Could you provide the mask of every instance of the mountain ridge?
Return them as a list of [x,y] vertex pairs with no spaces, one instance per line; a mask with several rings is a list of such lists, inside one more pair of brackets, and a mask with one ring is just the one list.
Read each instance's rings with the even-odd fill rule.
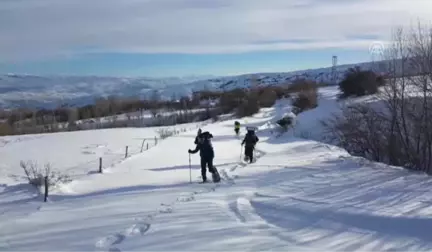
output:
[[[211,90],[231,90],[237,88],[248,88],[254,85],[260,86],[285,84],[297,78],[310,79],[319,82],[332,83],[332,67],[318,68],[285,72],[252,73],[230,76],[202,76],[158,78],[144,77],[119,77],[97,76],[76,76],[48,75],[42,76],[38,75],[18,74],[13,73],[0,75],[0,108],[28,107],[39,108],[53,108],[65,104],[72,106],[82,106],[93,103],[95,99],[114,95],[122,97],[138,97],[142,99],[149,98],[156,92],[163,99],[177,99],[183,96],[190,96],[194,91]],[[362,68],[375,70],[379,69],[380,62],[363,62],[336,66],[336,82],[341,80],[346,70],[351,67],[358,66]]]

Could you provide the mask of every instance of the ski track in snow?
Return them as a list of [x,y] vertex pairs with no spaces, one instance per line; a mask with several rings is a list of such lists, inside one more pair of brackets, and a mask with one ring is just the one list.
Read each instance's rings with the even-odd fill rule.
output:
[[142,223],[136,223],[132,225],[126,229],[121,233],[110,235],[98,240],[95,245],[97,249],[107,249],[107,251],[122,251],[117,247],[113,245],[118,245],[120,244],[128,237],[139,235],[143,235],[150,229],[151,225],[151,224],[144,222]]
[[[151,228],[151,223],[147,222],[139,222],[134,224],[121,233],[112,234],[98,240],[94,246],[98,249],[104,248],[108,251],[112,251],[121,252],[122,250],[115,246],[121,244],[126,238],[137,234],[144,235]],[[196,195],[215,192],[217,188],[224,184],[228,186],[235,184],[235,179],[229,175],[225,167],[219,171],[222,177],[220,182],[211,184],[210,188],[206,190],[201,190],[195,191],[186,196],[181,196],[177,197],[176,201],[171,203],[160,203],[161,206],[158,210],[158,214],[168,214],[173,213],[174,209],[176,203],[185,203],[193,201],[196,199]],[[246,217],[249,215],[246,212],[253,210],[248,199],[243,198],[239,198],[227,205],[239,221],[244,223],[257,218]],[[237,167],[245,167],[249,164],[241,161],[232,167],[235,167],[228,170],[234,172]],[[255,155],[254,162],[266,154],[265,152],[256,149],[257,155]],[[151,219],[157,217],[157,214],[147,216]]]

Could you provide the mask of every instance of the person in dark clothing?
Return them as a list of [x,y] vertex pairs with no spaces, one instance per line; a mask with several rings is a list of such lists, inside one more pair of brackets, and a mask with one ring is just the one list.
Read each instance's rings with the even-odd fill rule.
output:
[[253,154],[255,147],[256,144],[259,140],[259,138],[258,138],[253,130],[248,130],[247,134],[245,136],[244,141],[243,139],[241,146],[245,145],[245,160],[246,162],[248,158],[251,164],[253,161]]
[[237,136],[239,135],[240,127],[240,123],[237,121],[236,120],[234,124],[235,128],[235,132]]
[[200,151],[201,163],[201,173],[203,181],[203,182],[207,182],[206,169],[208,167],[210,173],[212,173],[214,182],[219,182],[220,178],[216,169],[213,164],[214,154],[214,150],[212,144],[210,140],[213,136],[211,133],[207,132],[202,132],[196,139],[196,145],[197,143],[195,150],[188,150],[189,154],[194,154]]
[[194,144],[197,145],[199,141],[199,136],[200,136],[202,132],[201,128],[200,128],[197,133],[197,135],[195,139]]

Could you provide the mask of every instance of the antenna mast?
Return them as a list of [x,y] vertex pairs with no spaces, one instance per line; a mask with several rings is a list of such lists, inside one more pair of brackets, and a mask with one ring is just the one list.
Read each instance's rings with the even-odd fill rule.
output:
[[332,84],[338,84],[336,83],[337,79],[337,68],[336,70],[337,65],[337,61],[338,59],[336,55],[335,54],[332,58],[332,65],[331,76],[331,80]]

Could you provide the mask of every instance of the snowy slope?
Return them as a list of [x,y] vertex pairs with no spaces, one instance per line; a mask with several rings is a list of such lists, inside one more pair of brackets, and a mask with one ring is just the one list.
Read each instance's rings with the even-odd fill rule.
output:
[[[395,251],[418,250],[424,251],[432,249],[432,241],[429,234],[432,210],[431,182],[427,176],[409,172],[400,168],[371,163],[351,156],[341,149],[314,141],[293,137],[293,131],[277,139],[267,127],[267,123],[288,109],[282,102],[272,109],[265,109],[254,117],[242,118],[242,125],[257,126],[260,139],[256,152],[258,160],[252,164],[246,164],[240,160],[241,149],[240,140],[233,136],[233,120],[211,124],[203,128],[214,134],[215,163],[223,178],[220,184],[189,184],[189,162],[187,148],[194,148],[195,129],[166,139],[147,151],[133,156],[105,170],[104,174],[91,174],[80,177],[52,192],[49,203],[42,203],[40,198],[32,198],[26,186],[18,182],[4,182],[0,190],[0,249],[11,251],[94,251],[246,251],[269,250],[326,250],[330,251],[387,250]],[[191,156],[193,182],[199,181],[199,154]],[[74,138],[78,141],[78,135],[67,133],[58,137],[58,144]],[[39,143],[26,146],[30,149],[56,141],[54,134],[51,141],[38,139]],[[115,129],[104,141],[115,142],[121,133]],[[89,135],[79,138],[97,144],[103,142]],[[9,173],[21,174],[19,168],[10,168]],[[305,125],[308,119],[299,117],[299,125]],[[14,147],[12,143],[3,147],[3,151]],[[2,152],[0,157],[5,160],[11,158]],[[71,153],[69,159],[77,159],[77,153]],[[331,90],[324,90],[323,94],[330,94]],[[122,136],[130,140],[135,136]],[[15,153],[21,150],[16,147]]]

